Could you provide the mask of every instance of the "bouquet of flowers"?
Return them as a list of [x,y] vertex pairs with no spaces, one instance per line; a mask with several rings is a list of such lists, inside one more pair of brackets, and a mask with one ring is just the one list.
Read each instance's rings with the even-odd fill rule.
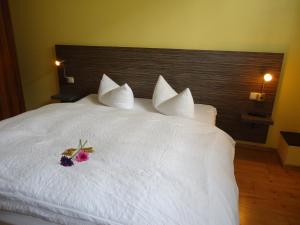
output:
[[77,148],[71,148],[66,150],[61,154],[63,155],[60,160],[60,164],[63,166],[70,166],[74,165],[73,159],[78,162],[83,162],[88,160],[89,158],[89,154],[95,151],[93,149],[92,147],[85,147],[85,146],[87,142],[86,140],[83,144],[80,138],[79,143],[79,144]]

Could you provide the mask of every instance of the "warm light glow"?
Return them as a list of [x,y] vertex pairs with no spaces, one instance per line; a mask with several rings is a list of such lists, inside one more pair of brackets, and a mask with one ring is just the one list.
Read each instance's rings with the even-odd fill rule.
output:
[[268,73],[264,75],[264,79],[267,83],[268,82],[272,80],[272,75]]
[[55,64],[56,66],[60,66],[61,64],[61,62],[57,60],[55,60]]

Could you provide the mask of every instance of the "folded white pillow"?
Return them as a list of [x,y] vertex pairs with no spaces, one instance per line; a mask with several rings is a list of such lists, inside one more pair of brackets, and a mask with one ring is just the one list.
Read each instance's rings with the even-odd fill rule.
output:
[[153,95],[152,100],[153,106],[161,113],[167,115],[173,115],[186,117],[193,118],[194,116],[194,103],[193,98],[191,92],[189,88],[187,88],[180,93],[178,94],[167,82],[164,78],[160,75],[156,84]]
[[105,74],[103,74],[103,76],[101,80],[98,92],[98,98],[99,102],[105,105],[118,108],[126,109],[130,109],[133,107],[134,103],[134,98],[132,90],[126,83],[124,85],[120,86],[111,79]]

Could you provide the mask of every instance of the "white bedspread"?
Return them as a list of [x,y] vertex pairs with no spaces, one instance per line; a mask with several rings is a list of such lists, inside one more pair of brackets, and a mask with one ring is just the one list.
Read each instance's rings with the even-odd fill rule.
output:
[[[166,116],[155,113],[115,109],[103,106],[85,105],[78,103],[61,103],[46,106],[0,122],[0,209],[7,210],[43,218],[56,223],[67,224],[82,224],[79,219],[102,225],[238,225],[238,192],[233,171],[234,141],[225,133],[216,127],[203,124],[194,120]],[[59,165],[60,154],[66,149],[77,145],[79,139],[87,139],[96,150],[91,156],[90,160],[67,167]]]

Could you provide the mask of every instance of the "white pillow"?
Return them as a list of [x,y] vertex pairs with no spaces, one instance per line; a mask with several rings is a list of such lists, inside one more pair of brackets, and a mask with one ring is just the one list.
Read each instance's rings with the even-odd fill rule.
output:
[[124,85],[120,86],[117,84],[112,80],[105,74],[103,74],[103,76],[101,80],[98,92],[98,98],[99,102],[105,105],[118,108],[126,109],[130,109],[133,107],[134,103],[134,98],[132,90],[126,83]]
[[192,95],[189,88],[187,88],[180,93],[178,95],[177,93],[167,82],[164,78],[160,75],[156,84],[153,95],[152,99],[153,107],[161,113],[167,115],[173,115],[186,117],[193,118],[194,116],[194,103]]

